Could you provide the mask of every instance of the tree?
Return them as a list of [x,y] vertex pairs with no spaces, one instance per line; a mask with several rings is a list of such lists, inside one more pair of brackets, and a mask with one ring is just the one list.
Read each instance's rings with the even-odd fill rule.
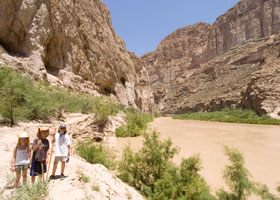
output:
[[241,153],[236,149],[225,146],[224,149],[226,154],[230,160],[231,164],[226,167],[224,171],[224,177],[228,186],[229,186],[230,191],[228,192],[221,188],[217,193],[217,197],[218,196],[220,200],[247,200],[249,196],[253,193],[259,196],[264,200],[278,200],[279,198],[270,193],[266,185],[250,180],[250,174],[248,170],[244,166],[244,159]]
[[24,77],[19,73],[14,72],[11,68],[5,67],[0,67],[0,113],[4,118],[9,120],[11,126],[15,125],[15,118],[20,109],[24,109],[20,106],[25,102],[25,91],[29,90],[28,89],[28,86],[31,85],[30,80]]

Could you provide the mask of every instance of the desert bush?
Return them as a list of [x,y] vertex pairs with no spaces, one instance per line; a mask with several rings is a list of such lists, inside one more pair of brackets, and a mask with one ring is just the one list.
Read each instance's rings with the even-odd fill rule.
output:
[[128,183],[137,189],[149,199],[154,200],[181,199],[190,200],[194,199],[209,200],[215,199],[210,193],[209,187],[204,180],[199,174],[201,167],[201,163],[198,156],[194,156],[187,159],[184,159],[179,167],[175,166],[172,162],[172,159],[178,151],[178,147],[172,147],[172,143],[171,140],[167,140],[161,141],[159,138],[159,133],[155,132],[149,134],[144,133],[144,141],[142,149],[138,152],[134,152],[128,147],[124,150],[122,159],[119,164],[119,177],[124,181]]
[[80,176],[80,180],[85,183],[89,183],[90,181],[90,177],[82,173]]
[[94,113],[98,124],[100,128],[104,128],[108,122],[109,120],[109,116],[114,115],[116,115],[119,111],[123,109],[123,108],[121,105],[112,103],[110,100],[106,99],[98,99],[100,100],[96,100],[93,105],[93,113]]
[[237,149],[231,148],[225,146],[224,149],[227,156],[230,162],[230,165],[226,166],[223,176],[228,186],[230,191],[225,191],[224,189],[220,189],[216,194],[220,200],[247,200],[252,193],[259,196],[264,200],[275,200],[279,198],[270,193],[266,185],[255,182],[250,179],[251,175],[244,165],[244,159],[241,153]]
[[46,199],[46,198],[48,194],[48,187],[47,182],[40,182],[40,181],[30,186],[23,186],[18,188],[11,196],[6,199],[8,200],[41,200]]
[[25,100],[25,95],[26,97],[25,91],[29,89],[31,85],[31,81],[24,77],[19,73],[15,73],[12,69],[5,67],[0,67],[0,113],[4,118],[5,120],[9,122],[11,126],[15,125],[15,121],[18,115],[19,117],[22,109],[23,111]]
[[209,187],[203,178],[198,174],[201,169],[201,161],[198,155],[182,160],[180,167],[171,166],[167,169],[162,178],[157,181],[156,180],[154,192],[148,199],[155,200],[161,200],[166,199],[166,200],[170,199],[175,200],[179,199],[190,200],[196,199],[203,200],[213,200],[216,198],[211,195]]
[[149,114],[145,113],[132,109],[128,109],[126,112],[126,125],[124,125],[116,129],[116,136],[119,137],[135,137],[141,135],[147,128],[147,124],[153,120],[153,116]]
[[78,155],[83,158],[88,162],[92,164],[101,164],[110,169],[113,169],[115,166],[115,158],[114,154],[107,149],[105,149],[102,145],[98,144],[95,144],[91,142],[78,142],[78,143],[75,149]]
[[217,196],[221,199],[233,199],[244,200],[248,198],[251,194],[253,187],[252,183],[249,179],[249,174],[248,170],[244,167],[244,159],[240,152],[239,151],[235,149],[231,149],[227,147],[223,147],[225,148],[225,153],[228,157],[230,161],[231,165],[226,166],[223,176],[225,180],[227,185],[229,186],[230,192],[226,192],[226,191],[222,189],[217,192]]
[[124,181],[135,187],[147,196],[151,195],[154,190],[154,185],[156,181],[162,177],[165,171],[171,163],[172,158],[176,154],[178,150],[176,147],[172,147],[172,143],[171,140],[159,141],[159,135],[156,131],[151,134],[144,134],[144,138],[145,138],[142,149],[138,152],[135,153],[128,147],[124,150],[122,159],[119,164],[119,177]]
[[94,191],[99,192],[100,190],[100,189],[99,185],[95,184],[91,186],[92,191]]
[[35,120],[47,120],[56,114],[60,115],[64,111],[68,112],[91,113],[95,114],[100,126],[105,126],[109,119],[109,115],[114,115],[124,108],[119,104],[113,103],[109,98],[99,97],[95,97],[91,95],[77,92],[71,92],[66,89],[54,86],[52,86],[45,82],[35,82],[19,73],[14,71],[10,68],[6,67],[0,67],[0,114],[4,120],[8,122],[12,125],[14,125],[16,120],[26,121]]

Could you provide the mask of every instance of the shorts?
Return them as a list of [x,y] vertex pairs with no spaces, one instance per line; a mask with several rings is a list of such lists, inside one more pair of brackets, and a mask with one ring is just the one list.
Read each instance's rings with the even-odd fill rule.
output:
[[[40,161],[32,161],[31,169],[30,172],[30,176],[36,176],[40,174],[42,174],[42,170],[41,163]],[[46,163],[47,162],[43,161],[43,165],[44,173],[46,173]]]
[[68,157],[66,156],[56,156],[54,160],[54,162],[63,161],[65,162],[66,161]]
[[29,166],[29,164],[25,164],[23,165],[15,165],[15,171],[17,171],[28,170]]

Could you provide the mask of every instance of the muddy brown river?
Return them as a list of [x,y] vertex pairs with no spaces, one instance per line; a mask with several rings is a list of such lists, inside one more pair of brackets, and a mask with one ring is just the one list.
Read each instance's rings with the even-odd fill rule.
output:
[[[276,186],[280,184],[280,126],[264,125],[237,124],[229,123],[210,122],[187,120],[174,120],[168,117],[161,118],[157,118],[149,125],[151,129],[155,129],[161,133],[161,138],[164,139],[169,138],[174,142],[172,143],[180,148],[180,152],[174,159],[175,163],[180,163],[180,160],[184,157],[186,158],[195,154],[199,154],[202,161],[203,169],[201,170],[201,174],[206,180],[211,187],[211,191],[215,191],[225,185],[222,176],[222,172],[225,166],[228,162],[227,158],[224,154],[223,149],[223,145],[236,148],[241,151],[245,159],[245,166],[250,172],[254,180],[265,184],[269,187],[270,191],[276,194]],[[122,148],[127,145],[129,145],[136,150],[141,147],[142,137],[136,138],[118,138],[118,148]]]

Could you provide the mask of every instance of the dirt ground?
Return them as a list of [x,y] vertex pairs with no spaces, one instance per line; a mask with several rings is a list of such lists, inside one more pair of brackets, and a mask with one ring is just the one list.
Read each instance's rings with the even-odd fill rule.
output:
[[[174,158],[175,163],[179,163],[183,157],[188,157],[195,154],[199,154],[202,161],[203,168],[201,173],[211,187],[212,191],[215,191],[225,185],[222,176],[222,172],[225,166],[228,162],[223,150],[223,145],[236,148],[240,150],[244,156],[245,160],[245,165],[250,172],[254,180],[267,185],[272,193],[277,194],[276,189],[277,184],[280,184],[280,175],[279,171],[280,167],[280,126],[224,123],[187,120],[174,120],[168,117],[163,118],[156,118],[150,125],[150,129],[159,131],[162,139],[170,138],[176,146],[180,147],[180,154]],[[128,144],[136,150],[141,147],[142,137],[136,138],[118,138],[118,148],[122,148]]]

